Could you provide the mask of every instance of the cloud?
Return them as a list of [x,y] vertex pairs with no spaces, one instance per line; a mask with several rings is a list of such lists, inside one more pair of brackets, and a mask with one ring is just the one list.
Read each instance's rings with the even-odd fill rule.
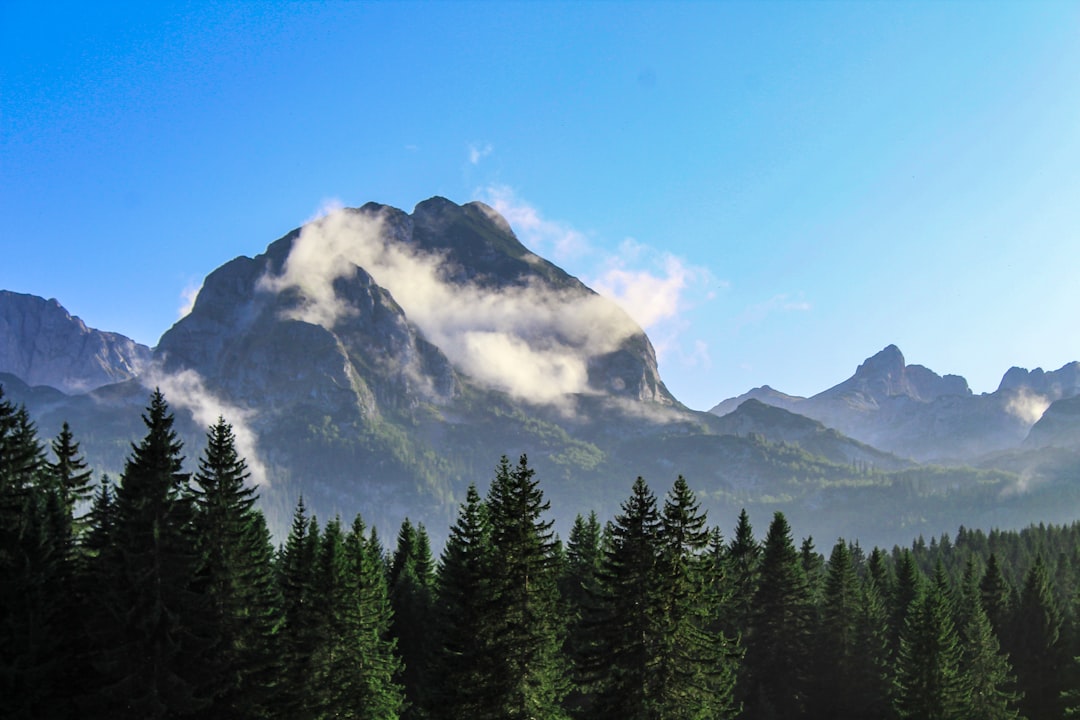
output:
[[490,143],[479,144],[473,143],[468,144],[468,155],[469,163],[473,165],[478,165],[480,160],[490,155],[494,149]]
[[590,242],[587,235],[564,223],[544,217],[537,208],[522,199],[507,185],[492,185],[477,192],[499,215],[507,221],[524,244],[552,258],[583,279],[590,287],[619,304],[641,327],[647,330],[659,358],[674,356],[683,364],[700,365],[708,356],[707,347],[699,339],[689,351],[683,348],[683,336],[690,325],[684,318],[685,311],[716,298],[715,288],[726,288],[728,283],[717,278],[709,269],[691,264],[669,252],[661,251],[631,238],[625,239],[614,253],[607,252]]
[[159,387],[171,406],[184,409],[191,413],[196,423],[206,428],[215,424],[220,416],[232,425],[238,454],[246,460],[251,482],[261,486],[269,486],[268,469],[258,453],[258,437],[248,422],[255,414],[253,410],[238,407],[219,398],[207,389],[201,376],[193,369],[186,369],[178,373],[166,373],[158,366],[153,366],[139,379],[145,387]]
[[1006,411],[1029,425],[1034,425],[1043,415],[1052,402],[1046,397],[1032,391],[1027,388],[1020,388],[1019,392],[1009,400],[1006,406]]
[[300,291],[298,302],[287,316],[332,329],[359,311],[334,291],[335,280],[353,277],[361,267],[389,292],[427,339],[440,348],[457,368],[483,384],[535,402],[553,403],[570,394],[588,392],[588,358],[613,351],[639,327],[612,301],[583,290],[556,290],[539,280],[501,288],[449,281],[454,269],[444,255],[424,253],[408,243],[391,241],[381,219],[366,213],[338,209],[305,225],[279,275],[261,277],[260,288],[271,292]]
[[776,295],[764,302],[751,306],[744,311],[737,323],[740,327],[748,325],[759,324],[769,316],[777,313],[798,312],[807,312],[812,310],[812,305],[804,299],[801,292],[794,297],[786,293]]
[[584,234],[563,223],[544,218],[535,207],[517,197],[510,187],[503,185],[492,185],[479,191],[478,195],[509,223],[520,240],[531,249],[560,263],[580,258],[594,251]]
[[198,295],[202,288],[202,283],[196,284],[190,281],[181,292],[181,305],[178,311],[178,320],[187,316],[192,310],[197,299]]

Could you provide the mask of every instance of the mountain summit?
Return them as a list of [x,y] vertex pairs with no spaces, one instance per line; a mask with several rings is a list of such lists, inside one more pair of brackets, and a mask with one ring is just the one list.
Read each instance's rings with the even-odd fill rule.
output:
[[150,359],[151,349],[122,335],[88,328],[81,319],[68,313],[57,300],[0,290],[0,372],[11,373],[30,385],[46,385],[68,392],[81,392],[129,379],[137,375]]

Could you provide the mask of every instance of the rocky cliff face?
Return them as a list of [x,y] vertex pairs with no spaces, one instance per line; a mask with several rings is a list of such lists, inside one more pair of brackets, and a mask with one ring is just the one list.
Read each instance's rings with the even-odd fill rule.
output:
[[47,385],[70,393],[84,392],[107,384],[124,381],[137,375],[150,359],[151,349],[121,335],[88,328],[80,318],[70,315],[55,299],[47,300],[36,296],[0,291],[0,372],[10,373],[29,385]]

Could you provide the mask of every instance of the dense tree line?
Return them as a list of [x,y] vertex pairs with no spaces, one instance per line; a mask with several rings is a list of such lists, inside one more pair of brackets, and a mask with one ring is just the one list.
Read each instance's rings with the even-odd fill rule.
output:
[[472,485],[437,561],[423,526],[403,523],[389,552],[362,520],[318,522],[299,501],[286,539],[275,549],[227,421],[209,427],[205,448],[189,475],[165,397],[155,391],[143,417],[147,435],[133,445],[120,478],[93,481],[70,427],[45,444],[25,411],[0,397],[0,716],[18,718],[518,718],[684,719],[731,718],[1044,720],[1080,715],[1080,524],[991,533],[967,530],[887,551],[838,540],[825,558],[808,538],[797,548],[785,516],[777,512],[760,541],[743,511],[729,541],[708,519],[682,477],[660,498],[638,477],[615,518],[577,517],[564,545],[554,534],[541,488],[526,458],[499,461],[485,496]]

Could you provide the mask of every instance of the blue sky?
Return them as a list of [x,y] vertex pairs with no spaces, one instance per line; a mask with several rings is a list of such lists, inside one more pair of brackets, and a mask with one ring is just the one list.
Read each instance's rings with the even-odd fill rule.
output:
[[700,410],[763,383],[793,394],[813,394],[845,378],[866,357],[894,342],[911,362],[967,377],[976,392],[992,391],[1009,366],[1056,368],[1080,357],[1080,9],[1076,2],[460,3],[41,3],[0,3],[0,288],[55,298],[88,323],[153,345],[209,271],[239,254],[251,256],[331,203],[381,202],[406,209],[435,194],[463,203],[478,198],[505,210],[523,242],[589,283],[622,297],[654,338],[667,386],[683,401]]

